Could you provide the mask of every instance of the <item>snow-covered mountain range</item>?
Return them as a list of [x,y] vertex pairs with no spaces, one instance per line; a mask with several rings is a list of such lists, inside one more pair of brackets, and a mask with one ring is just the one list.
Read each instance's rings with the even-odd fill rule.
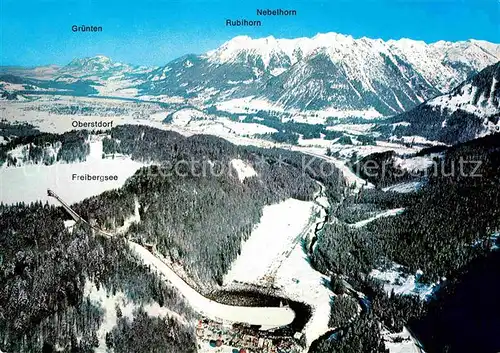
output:
[[[272,36],[258,39],[242,36],[235,37],[217,48],[201,55],[187,55],[174,60],[160,68],[151,68],[118,63],[104,56],[74,60],[66,66],[52,69],[50,78],[53,82],[70,83],[84,81],[101,95],[136,97],[175,97],[206,106],[216,104],[231,108],[234,99],[243,107],[251,110],[302,111],[322,112],[322,116],[375,118],[400,114],[430,99],[447,92],[486,67],[500,61],[500,45],[478,40],[455,42],[440,41],[432,44],[408,39],[390,40],[363,38],[356,39],[351,36],[334,33],[317,34],[311,38],[277,39]],[[8,74],[24,76],[20,70]],[[31,75],[37,70],[25,71]]]
[[338,113],[352,112],[352,116],[375,116],[388,116],[403,112],[422,102],[448,91],[473,74],[500,60],[500,45],[482,41],[472,40],[461,42],[437,42],[432,44],[406,39],[384,41],[380,39],[359,38],[333,33],[325,33],[310,38],[278,39],[271,37],[255,39],[245,36],[236,37],[214,50],[199,56],[191,55],[180,58],[148,74],[146,81],[140,88],[144,94],[163,94],[202,98],[208,102],[248,97],[249,105],[264,101],[278,109],[317,110],[330,110],[334,116]]

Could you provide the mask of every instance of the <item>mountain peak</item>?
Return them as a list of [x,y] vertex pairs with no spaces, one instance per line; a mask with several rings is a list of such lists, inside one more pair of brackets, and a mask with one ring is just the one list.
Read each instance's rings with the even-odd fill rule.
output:
[[103,55],[97,55],[95,56],[90,58],[90,59],[95,60],[102,62],[109,62],[113,61],[108,57]]
[[103,55],[98,55],[91,57],[77,58],[73,59],[67,66],[82,66],[96,64],[108,64],[106,65],[112,64],[112,60],[108,57]]
[[73,76],[76,77],[82,77],[86,76],[99,77],[101,78],[124,73],[131,71],[135,67],[121,63],[112,61],[112,59],[103,55],[97,55],[95,56],[76,59],[72,60],[69,64],[65,66],[60,70],[60,74]]
[[315,42],[323,44],[330,44],[334,42],[351,41],[355,39],[350,35],[346,35],[334,32],[328,32],[326,33],[318,33],[311,39]]

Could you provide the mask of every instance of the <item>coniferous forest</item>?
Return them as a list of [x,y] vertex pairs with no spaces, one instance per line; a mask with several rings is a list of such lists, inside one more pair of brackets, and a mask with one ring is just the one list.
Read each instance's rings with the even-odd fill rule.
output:
[[[197,317],[178,293],[144,266],[128,248],[124,237],[145,244],[154,244],[159,253],[184,269],[189,280],[204,292],[219,284],[240,252],[242,241],[247,239],[262,215],[262,207],[291,197],[303,200],[313,200],[321,184],[333,208],[310,256],[312,266],[332,279],[329,285],[338,296],[332,302],[330,325],[339,329],[310,346],[313,353],[348,352],[385,352],[381,328],[397,333],[408,326],[431,352],[458,352],[468,344],[443,327],[452,327],[454,308],[461,306],[463,318],[494,321],[496,311],[477,304],[491,298],[466,290],[480,272],[490,283],[498,283],[498,273],[489,268],[496,265],[491,237],[500,222],[500,140],[498,134],[443,149],[438,165],[441,172],[409,177],[392,177],[398,170],[392,168],[388,178],[370,177],[376,188],[349,194],[339,171],[332,164],[326,176],[322,160],[287,150],[237,146],[217,137],[200,135],[190,137],[142,126],[121,126],[111,130],[103,140],[104,155],[109,159],[122,154],[149,164],[139,170],[121,187],[81,201],[72,207],[87,220],[96,221],[100,228],[112,231],[123,225],[139,206],[140,222],[132,224],[123,237],[104,239],[97,237],[87,225],[78,223],[69,231],[62,222],[70,217],[61,208],[39,203],[0,206],[0,243],[2,251],[0,265],[0,349],[10,352],[93,352],[98,342],[98,331],[109,310],[87,296],[86,289],[91,284],[112,296],[123,294],[135,307],[132,317],[122,314],[122,307],[114,308],[118,324],[106,331],[106,346],[115,352],[196,351],[193,328],[173,317],[151,317],[143,307],[153,302],[191,320]],[[61,135],[43,134],[17,137],[1,148],[8,163],[8,151],[19,146],[27,146],[30,163],[85,160],[88,149],[88,132],[72,132]],[[415,297],[386,293],[381,283],[368,276],[371,270],[392,264],[400,264],[410,273],[422,271],[421,282],[430,284],[446,277],[446,285],[427,302]],[[421,180],[423,185],[418,191],[406,194],[382,191],[381,187],[408,180]],[[240,159],[257,171],[258,177],[240,180],[230,161]],[[376,219],[360,227],[353,224],[395,207],[405,209],[396,215]],[[486,352],[498,348],[493,334],[488,337],[473,329],[474,336],[480,338]],[[481,160],[480,168],[466,162],[463,173],[452,173],[451,168],[463,161]],[[58,151],[53,160],[47,160],[38,148],[50,146]],[[349,294],[353,290],[365,293],[368,305],[362,305]],[[372,157],[390,161],[391,154]],[[152,337],[146,333],[152,331],[163,333]]]
[[[86,283],[90,282],[112,294],[121,292],[137,307],[155,302],[187,317],[195,317],[193,313],[173,287],[168,286],[153,274],[131,253],[123,239],[118,238],[107,240],[94,236],[88,226],[77,223],[70,234],[64,226],[63,220],[67,217],[60,208],[36,203],[30,205],[20,204],[0,207],[0,243],[2,248],[0,302],[0,341],[4,352],[52,352],[58,347],[65,352],[93,352],[96,345],[96,333],[104,317],[106,309],[84,295]],[[171,335],[164,338],[169,344],[190,345],[191,329],[181,325]],[[151,321],[146,317],[134,325],[162,325],[157,319]],[[139,348],[142,343],[138,341],[129,342]]]
[[[408,194],[384,192],[379,189],[366,190],[346,198],[336,212],[337,221],[325,226],[312,257],[313,265],[325,274],[333,273],[341,275],[358,290],[365,293],[370,302],[370,309],[360,317],[359,324],[365,320],[374,321],[394,332],[400,332],[404,326],[410,327],[429,352],[496,352],[500,347],[499,335],[492,332],[492,327],[497,327],[500,313],[492,303],[499,288],[498,263],[498,252],[491,250],[498,240],[492,238],[500,223],[500,140],[499,135],[492,135],[445,149],[443,157],[437,166],[438,173],[428,172],[424,187],[417,192]],[[366,276],[371,269],[384,267],[389,261],[403,265],[410,274],[422,270],[421,282],[430,283],[446,279],[445,284],[426,302],[416,297],[386,294],[381,283]],[[339,352],[377,352],[377,332],[373,332],[374,340],[368,344],[360,341],[359,335],[350,336],[349,331],[359,326],[353,325],[342,330],[336,339],[328,339],[313,348],[316,353]],[[385,210],[404,207],[404,212],[390,217],[381,217],[359,228],[351,225]],[[332,289],[342,290],[342,283],[336,274],[331,281]],[[402,181],[391,178],[382,180],[370,180],[385,185]],[[478,326],[465,325],[464,322],[477,322]],[[457,171],[461,160],[464,167],[462,172]],[[340,310],[332,308],[332,315]],[[469,161],[480,161],[480,167],[475,163]]]

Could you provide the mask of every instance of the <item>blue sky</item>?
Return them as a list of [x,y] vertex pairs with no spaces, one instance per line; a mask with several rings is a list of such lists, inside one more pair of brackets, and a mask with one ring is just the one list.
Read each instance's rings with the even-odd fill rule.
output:
[[[218,0],[133,0],[78,0],[0,0],[0,65],[15,65],[30,66],[48,64],[64,65],[76,57],[94,56],[100,54],[108,56],[117,61],[147,65],[163,65],[175,58],[188,53],[202,53],[214,48],[233,37],[244,34],[254,37],[272,36],[290,38],[304,36],[313,36],[317,33],[334,32],[352,35],[356,38],[364,36],[373,38],[396,39],[404,37],[432,42],[442,39],[454,41],[472,38],[500,42],[500,0],[340,0],[260,1],[238,0],[234,1]],[[280,8],[297,10],[297,17],[256,17],[256,8]],[[225,19],[262,19],[262,27],[225,27]],[[102,25],[103,33],[72,33],[71,25]]]

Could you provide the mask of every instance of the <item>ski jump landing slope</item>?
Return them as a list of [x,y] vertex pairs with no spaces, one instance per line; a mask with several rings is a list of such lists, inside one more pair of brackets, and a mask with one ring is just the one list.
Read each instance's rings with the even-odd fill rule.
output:
[[222,304],[209,299],[203,296],[191,287],[161,260],[155,256],[148,250],[135,242],[129,241],[130,247],[140,256],[144,263],[154,269],[163,277],[173,284],[185,297],[194,310],[206,317],[217,322],[232,323],[242,323],[261,326],[261,330],[266,330],[285,326],[291,323],[295,317],[295,313],[290,307],[254,307],[234,306]]

